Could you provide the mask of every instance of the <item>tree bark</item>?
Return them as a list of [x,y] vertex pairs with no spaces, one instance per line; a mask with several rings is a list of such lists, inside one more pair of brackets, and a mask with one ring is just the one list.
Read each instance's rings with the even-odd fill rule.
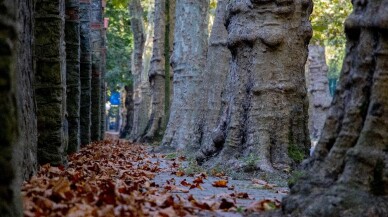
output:
[[66,18],[65,31],[66,53],[66,75],[67,97],[67,114],[68,124],[69,140],[68,153],[73,153],[79,151],[80,145],[80,101],[81,93],[80,70],[80,31],[79,8],[79,0],[66,0]]
[[67,163],[66,153],[67,151],[67,121],[65,117],[66,109],[66,59],[64,34],[65,20],[65,2],[57,0],[55,1],[35,0],[35,49],[35,86],[34,84],[36,94],[38,129],[39,134],[38,139],[38,162],[41,164],[51,163],[53,165],[61,165]]
[[90,134],[91,126],[91,57],[91,42],[90,31],[91,33],[90,22],[91,15],[90,13],[91,7],[90,0],[80,0],[80,32],[81,46],[80,50],[81,54],[80,65],[81,96],[80,117],[80,127],[81,145],[84,146],[90,143],[91,139],[91,132]]
[[191,0],[176,0],[176,10],[175,14],[178,19],[175,20],[174,36],[174,47],[171,59],[171,64],[174,71],[173,79],[174,85],[174,94],[171,107],[171,111],[167,127],[162,143],[161,149],[184,149],[188,150],[192,144],[193,139],[198,132],[197,123],[197,119],[199,110],[198,106],[201,93],[197,90],[202,84],[202,74],[206,63],[207,41],[207,22],[209,2],[206,0],[195,1],[195,3]]
[[142,109],[142,101],[144,97],[142,94],[142,84],[145,84],[142,82],[143,62],[143,54],[145,46],[146,41],[145,28],[142,16],[143,16],[143,9],[141,5],[139,0],[131,0],[129,4],[129,11],[131,18],[131,27],[134,37],[134,47],[132,55],[132,67],[133,89],[133,100],[134,104],[133,113],[133,120],[132,127],[129,138],[136,140],[140,136],[144,129],[144,125],[143,114],[149,112]]
[[17,23],[17,2],[9,0],[0,1],[0,7],[2,12],[0,15],[0,71],[0,123],[2,123],[2,127],[0,129],[0,169],[1,173],[0,184],[0,216],[21,216],[21,202],[19,194],[21,187],[13,183],[17,173],[17,166],[14,162],[18,159],[13,159],[13,149],[17,146],[19,132],[18,131],[18,114],[16,106],[16,71],[15,67],[17,62],[16,48],[18,36]]
[[133,101],[133,87],[131,86],[125,86],[124,89],[125,93],[123,97],[123,99],[124,99],[122,103],[124,104],[123,112],[124,116],[123,114],[122,126],[120,130],[120,138],[127,138],[132,129],[133,119],[133,110],[134,106]]
[[200,161],[210,152],[215,152],[214,147],[212,144],[212,132],[217,126],[219,119],[222,106],[222,96],[226,83],[227,76],[230,69],[231,53],[227,46],[227,42],[228,34],[225,25],[227,2],[227,0],[218,0],[217,5],[216,13],[209,42],[209,46],[207,56],[206,68],[204,72],[204,79],[201,92],[202,93],[201,106],[203,109],[200,117],[201,121],[200,125],[200,133],[196,134],[197,138],[193,140],[198,142],[196,145],[197,149],[202,148],[197,159]]
[[[281,171],[294,166],[307,156],[309,146],[307,124],[308,107],[306,95],[304,68],[307,57],[307,46],[312,32],[309,20],[312,4],[309,0],[286,1],[288,2],[280,1],[233,1],[229,3],[228,8],[227,28],[228,32],[228,46],[232,54],[232,62],[225,93],[226,99],[219,125],[213,135],[213,142],[215,152],[206,153],[208,158],[220,153],[210,166],[219,165],[234,170],[259,170],[267,172]],[[247,159],[251,159],[248,163]]]
[[[105,82],[106,68],[106,29],[103,25],[102,34],[102,61],[101,80],[101,127],[101,133],[100,131],[101,136],[101,140],[105,139],[106,123],[106,110],[105,106],[106,100],[106,84]],[[104,20],[102,24],[104,25]]]
[[37,172],[37,140],[38,136],[36,111],[35,96],[33,85],[34,78],[33,67],[33,37],[34,23],[33,14],[34,12],[32,0],[18,0],[18,34],[17,55],[18,55],[16,67],[17,93],[17,103],[19,132],[24,132],[18,135],[18,147],[13,149],[17,157],[14,158],[18,160],[18,167],[20,170],[17,176],[19,179],[18,185],[21,185],[21,181],[29,178]]
[[[169,73],[170,69],[169,61],[173,36],[173,25],[170,25],[171,20],[175,7],[175,0],[162,0],[158,1],[155,1],[154,27],[153,47],[149,73],[149,81],[151,85],[152,100],[151,98],[152,105],[150,118],[145,135],[142,140],[149,142],[160,140],[163,135],[166,126],[169,103],[166,103],[166,77],[170,79]],[[169,98],[168,94],[167,98]]]
[[357,216],[388,216],[388,133],[388,31],[387,0],[379,1],[375,0],[365,1],[352,1],[354,9],[352,13],[345,22],[345,30],[347,37],[346,53],[339,83],[319,142],[312,157],[304,163],[304,175],[291,189],[291,194],[283,200],[283,214],[290,216],[340,216],[344,217]]
[[306,80],[309,99],[309,126],[310,138],[314,143],[318,140],[321,134],[329,107],[332,99],[329,88],[327,75],[328,69],[326,62],[325,55],[325,48],[321,46],[313,45],[309,45],[309,53],[308,60],[306,64]]
[[102,4],[101,0],[92,0],[91,5],[91,35],[92,57],[92,68],[91,91],[91,141],[99,141],[101,138],[101,78],[102,62],[101,58],[102,34]]

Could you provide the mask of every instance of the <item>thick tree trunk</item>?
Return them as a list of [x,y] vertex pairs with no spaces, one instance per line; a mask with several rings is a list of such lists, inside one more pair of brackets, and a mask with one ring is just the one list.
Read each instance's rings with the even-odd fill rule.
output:
[[91,132],[90,134],[91,126],[91,41],[90,34],[91,30],[90,25],[90,18],[91,16],[90,11],[91,7],[90,0],[80,0],[80,32],[81,46],[80,53],[81,51],[80,68],[81,94],[80,119],[80,127],[81,145],[85,146],[90,143],[91,139]]
[[325,48],[321,46],[313,45],[309,45],[309,53],[308,60],[306,64],[306,80],[308,92],[309,100],[309,125],[310,139],[314,142],[318,140],[321,134],[329,107],[332,99],[329,89],[327,73],[328,72],[328,68],[326,64],[325,53]]
[[176,16],[174,32],[174,47],[171,62],[174,72],[174,94],[171,107],[171,111],[167,127],[162,143],[162,149],[168,148],[175,149],[188,149],[193,143],[193,139],[198,131],[197,126],[200,98],[201,93],[197,90],[202,84],[202,75],[206,61],[207,43],[207,22],[209,2],[206,0],[195,1],[195,3],[191,0],[176,0]]
[[16,65],[17,75],[17,101],[18,119],[19,132],[24,132],[19,135],[18,147],[13,149],[17,156],[15,159],[19,160],[18,165],[21,174],[18,174],[19,181],[29,178],[37,172],[37,139],[38,137],[36,112],[35,95],[33,88],[34,75],[33,70],[33,30],[34,24],[33,13],[34,13],[32,0],[18,0],[18,43],[18,61]]
[[143,95],[143,88],[144,83],[142,82],[143,62],[143,54],[145,47],[146,39],[145,28],[142,16],[143,16],[143,10],[139,0],[131,0],[129,4],[129,11],[131,18],[131,27],[134,37],[134,48],[132,56],[132,66],[133,88],[133,99],[134,103],[133,114],[133,119],[132,128],[129,136],[132,140],[136,140],[140,136],[144,129],[144,124],[146,124],[146,120],[143,119],[145,112],[147,115],[148,111],[142,109],[142,101],[146,96]]
[[59,165],[67,163],[66,155],[67,151],[67,122],[65,117],[66,109],[66,61],[64,29],[65,25],[65,2],[58,0],[48,2],[44,0],[35,0],[35,41],[35,88],[37,108],[38,128],[39,135],[38,138],[38,162],[41,164],[50,163],[53,165]]
[[[312,32],[309,20],[312,4],[310,0],[294,0],[286,4],[282,1],[244,1],[233,1],[228,4],[229,14],[227,21],[228,37],[228,46],[232,53],[232,62],[225,93],[227,101],[223,108],[223,113],[218,127],[213,136],[213,145],[219,154],[216,159],[219,164],[233,170],[259,170],[269,172],[286,169],[294,166],[302,160],[308,153],[309,143],[307,127],[308,111],[304,73],[304,68],[307,57],[307,46]],[[209,152],[209,157],[217,153]]]
[[354,10],[345,23],[345,30],[348,42],[339,85],[333,100],[321,137],[313,155],[305,164],[304,175],[291,189],[291,193],[283,202],[283,214],[289,216],[319,216],[323,217],[334,216],[348,217],[353,216],[388,216],[388,101],[388,0],[376,0],[362,1],[353,1]]
[[15,68],[17,61],[16,48],[17,34],[18,34],[16,21],[17,17],[17,2],[10,0],[0,1],[0,7],[2,12],[0,15],[0,71],[0,122],[2,125],[0,129],[0,169],[1,173],[0,184],[0,215],[6,217],[17,216],[21,216],[21,202],[19,194],[20,190],[20,186],[13,184],[17,174],[17,166],[13,154],[13,149],[17,147],[18,127],[18,112],[16,106],[16,72]]
[[154,27],[153,47],[149,73],[149,81],[151,85],[152,100],[151,98],[152,105],[150,118],[145,135],[142,139],[148,142],[160,140],[163,135],[167,120],[168,108],[169,104],[166,103],[166,78],[170,78],[169,74],[170,68],[169,61],[172,42],[173,37],[170,36],[173,34],[173,25],[170,25],[173,9],[175,9],[175,0],[161,0],[159,1],[155,1]]
[[206,68],[204,72],[204,79],[201,92],[202,92],[201,107],[204,108],[201,115],[200,133],[195,136],[199,137],[193,141],[198,141],[197,150],[201,148],[198,159],[200,162],[210,152],[215,152],[214,147],[212,144],[212,134],[218,123],[222,105],[222,96],[226,83],[226,79],[230,69],[231,53],[227,46],[227,40],[228,34],[225,25],[227,0],[218,0],[217,5],[216,13],[209,42],[209,46],[208,50]]
[[101,0],[92,0],[91,5],[91,35],[92,57],[92,68],[91,91],[91,141],[97,141],[101,139],[101,77],[102,63],[101,59],[102,33],[102,4]]
[[124,106],[123,111],[124,116],[123,114],[122,126],[120,130],[120,138],[127,138],[132,129],[133,119],[133,110],[134,106],[133,101],[133,87],[131,86],[125,86],[124,89],[125,89],[125,93],[123,97],[124,100],[122,102]]
[[78,151],[80,147],[80,101],[81,93],[80,70],[80,32],[79,9],[79,0],[66,0],[66,18],[65,31],[66,53],[66,75],[67,97],[67,112],[69,139],[68,153],[73,153]]

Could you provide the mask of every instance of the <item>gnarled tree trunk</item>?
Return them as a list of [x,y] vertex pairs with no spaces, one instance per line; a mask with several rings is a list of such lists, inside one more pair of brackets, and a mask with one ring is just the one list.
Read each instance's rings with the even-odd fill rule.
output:
[[211,37],[210,35],[206,67],[204,73],[203,85],[201,90],[202,94],[201,107],[203,108],[201,116],[200,131],[202,132],[195,135],[199,138],[193,140],[199,143],[194,145],[201,149],[201,153],[200,151],[198,159],[201,162],[205,154],[202,153],[215,152],[214,147],[212,144],[212,134],[218,123],[222,105],[222,96],[226,83],[226,79],[230,69],[231,53],[227,46],[227,40],[228,34],[225,25],[227,2],[227,0],[218,0],[215,18],[212,28]]
[[172,25],[175,9],[175,0],[160,0],[155,2],[154,27],[154,34],[152,56],[151,62],[150,64],[149,79],[151,86],[152,100],[151,98],[152,105],[150,119],[147,127],[147,131],[142,139],[148,142],[156,141],[162,137],[165,129],[168,114],[169,100],[165,99],[170,97],[166,94],[166,78],[170,80],[170,66],[169,62],[172,45],[173,33],[173,25]]
[[79,0],[66,0],[66,18],[65,31],[66,53],[66,75],[67,97],[67,112],[69,139],[68,153],[72,153],[78,151],[80,147],[80,98],[81,94],[80,73],[80,32],[79,9]]
[[20,186],[12,184],[17,174],[17,165],[15,165],[16,160],[13,155],[13,149],[16,148],[18,133],[18,114],[16,106],[16,73],[15,66],[17,62],[16,47],[16,42],[18,38],[17,23],[16,24],[17,14],[17,2],[10,0],[0,1],[0,7],[2,12],[0,15],[0,66],[0,122],[2,125],[0,129],[0,169],[1,173],[0,184],[0,215],[8,217],[17,216],[21,216],[21,202],[19,194],[20,190]]
[[[223,113],[218,127],[213,136],[214,152],[206,153],[210,157],[219,152],[215,163],[235,170],[242,169],[258,169],[269,172],[286,169],[300,162],[308,153],[309,144],[307,126],[308,107],[306,93],[304,73],[304,68],[307,57],[307,46],[312,33],[309,17],[312,7],[312,2],[308,0],[282,1],[236,1],[230,1],[228,6],[229,14],[227,19],[228,45],[232,53],[232,59],[231,68],[225,92],[227,101],[223,107]],[[248,158],[254,158],[248,162],[243,162]]]
[[91,81],[91,74],[92,70],[91,63],[91,35],[90,37],[91,27],[90,29],[91,7],[90,0],[80,0],[80,36],[81,42],[80,53],[81,53],[80,66],[81,95],[80,116],[80,129],[81,145],[84,146],[90,143],[91,139]]
[[141,91],[141,87],[142,81],[141,77],[143,69],[143,53],[146,39],[143,20],[143,10],[139,0],[131,0],[129,4],[129,11],[131,18],[131,27],[134,37],[134,47],[132,59],[132,67],[133,89],[133,99],[134,103],[133,114],[133,119],[132,128],[130,134],[130,139],[136,139],[142,133],[140,123],[141,113],[148,112],[140,110],[141,100],[142,100]]
[[348,217],[353,216],[367,217],[374,216],[388,216],[388,76],[388,0],[375,0],[363,1],[352,1],[354,9],[352,13],[345,22],[345,30],[348,42],[339,85],[335,94],[321,137],[313,155],[305,164],[304,175],[291,189],[291,193],[283,202],[283,214],[289,216],[319,216],[323,217],[334,216]]
[[47,1],[45,0],[36,0],[35,5],[35,30],[34,37],[35,47],[34,51],[35,63],[35,88],[37,108],[38,132],[39,132],[38,141],[38,162],[41,164],[50,163],[53,165],[59,165],[67,163],[67,121],[65,117],[66,109],[66,61],[64,29],[65,25],[65,2],[60,0]]
[[173,53],[171,59],[171,64],[174,71],[174,93],[169,120],[165,134],[163,138],[161,149],[187,149],[191,145],[196,133],[198,133],[197,120],[201,93],[197,90],[202,84],[203,79],[202,74],[206,63],[207,41],[207,22],[209,2],[206,0],[195,1],[195,3],[191,0],[176,0],[176,16],[174,32],[174,44]]
[[325,53],[325,48],[321,46],[313,45],[309,45],[309,53],[308,60],[306,64],[306,80],[309,99],[309,126],[310,138],[314,143],[318,140],[321,134],[329,107],[332,99],[329,89],[327,73],[328,72],[328,68],[326,64]]
[[101,0],[91,0],[91,35],[92,57],[92,68],[91,91],[91,141],[97,141],[101,139],[101,77],[102,63],[101,59],[102,37],[102,4]]

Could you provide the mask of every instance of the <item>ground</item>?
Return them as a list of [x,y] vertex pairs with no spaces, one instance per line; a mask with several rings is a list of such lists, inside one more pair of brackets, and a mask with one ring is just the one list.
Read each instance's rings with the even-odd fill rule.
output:
[[285,187],[278,187],[261,179],[236,180],[227,176],[221,171],[215,171],[211,174],[207,174],[198,167],[193,166],[191,162],[175,153],[161,154],[149,153],[150,147],[116,139],[116,135],[108,135],[107,140],[91,144],[84,148],[80,152],[69,157],[69,163],[67,167],[53,167],[47,164],[41,167],[39,173],[23,184],[22,194],[24,199],[24,216],[166,216],[240,216],[251,213],[258,213],[279,208],[281,199],[289,190]]

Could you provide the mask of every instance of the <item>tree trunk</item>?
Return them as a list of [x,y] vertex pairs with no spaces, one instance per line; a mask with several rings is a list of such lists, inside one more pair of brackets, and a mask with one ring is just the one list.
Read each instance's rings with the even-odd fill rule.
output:
[[149,112],[142,109],[142,100],[144,96],[142,94],[142,86],[143,58],[143,54],[145,46],[146,41],[145,28],[142,16],[143,16],[143,10],[139,0],[131,0],[129,4],[129,11],[131,18],[131,27],[134,37],[134,47],[132,55],[132,67],[133,89],[133,100],[134,104],[133,113],[133,119],[132,128],[129,136],[132,140],[136,140],[140,136],[142,132],[144,122],[143,118],[143,114]]
[[[312,32],[309,17],[312,7],[311,1],[295,0],[283,5],[283,1],[260,1],[248,2],[235,1],[228,3],[229,13],[227,20],[228,38],[228,45],[232,55],[231,68],[225,92],[226,99],[219,125],[213,135],[214,150],[220,152],[212,166],[222,166],[234,170],[258,170],[269,172],[281,171],[294,166],[302,160],[308,153],[309,144],[307,127],[308,111],[304,73],[304,68],[307,57],[307,46]],[[217,153],[211,152],[206,154],[210,157]]]
[[100,131],[101,136],[101,140],[105,139],[105,135],[106,127],[105,129],[106,123],[106,110],[105,106],[106,100],[106,85],[105,81],[106,69],[106,30],[105,26],[103,26],[102,33],[102,61],[101,80],[101,126],[101,133]]
[[201,148],[198,159],[200,162],[209,152],[215,152],[214,147],[212,144],[212,132],[217,126],[220,115],[222,104],[222,96],[226,83],[227,76],[230,69],[231,53],[227,47],[227,40],[228,34],[225,26],[226,10],[228,0],[218,0],[217,5],[216,13],[209,42],[209,46],[208,50],[206,68],[204,72],[204,79],[201,92],[202,92],[201,108],[204,108],[201,115],[200,133],[195,136],[199,137],[194,141],[198,141],[197,150]]
[[124,99],[122,103],[124,104],[123,112],[124,116],[123,114],[122,126],[120,130],[120,138],[127,138],[127,137],[129,133],[132,129],[133,119],[133,110],[134,106],[133,101],[133,87],[131,86],[125,86],[124,89],[125,89],[125,93],[123,97],[123,99]]
[[66,155],[67,151],[67,122],[65,118],[66,108],[66,59],[64,34],[65,20],[65,2],[57,0],[55,1],[35,0],[35,49],[35,88],[37,108],[38,132],[39,132],[38,141],[38,162],[41,164],[51,163],[53,165],[59,165],[67,163]]
[[20,170],[18,175],[19,181],[18,185],[20,185],[21,181],[29,178],[36,173],[37,169],[37,137],[38,139],[35,95],[33,88],[34,75],[33,70],[33,36],[34,24],[33,13],[34,13],[32,0],[18,0],[18,46],[17,44],[18,61],[16,65],[17,95],[17,101],[18,119],[19,132],[24,132],[19,135],[18,147],[13,149],[17,156],[15,159],[20,160],[18,163],[18,167]]
[[176,5],[176,17],[180,19],[175,19],[174,40],[174,47],[171,59],[171,64],[174,71],[174,93],[168,125],[162,143],[162,149],[188,149],[193,143],[193,139],[198,132],[197,125],[197,119],[199,110],[198,106],[200,102],[200,93],[198,89],[202,83],[202,75],[206,61],[207,43],[207,21],[209,2],[206,0],[195,1],[195,3],[191,0],[177,0]]
[[166,103],[166,78],[170,79],[169,73],[170,69],[169,61],[172,42],[173,37],[170,37],[173,33],[172,25],[170,25],[173,9],[175,9],[175,0],[162,0],[158,1],[155,1],[154,27],[154,35],[152,57],[150,65],[149,77],[149,81],[151,85],[152,100],[152,108],[150,118],[145,135],[142,139],[148,142],[158,141],[163,135],[167,120],[168,108],[169,104]]
[[101,0],[92,0],[91,7],[91,35],[92,57],[92,68],[91,91],[91,141],[99,141],[101,138],[101,76],[102,64],[101,60],[102,30],[102,4]]
[[318,140],[321,134],[329,107],[332,99],[329,88],[327,75],[328,69],[326,64],[325,53],[325,48],[321,46],[311,45],[309,47],[309,53],[308,60],[306,64],[306,80],[308,92],[309,100],[309,125],[310,139],[314,142]]
[[85,146],[90,143],[91,139],[91,132],[90,134],[91,126],[91,41],[90,34],[91,30],[90,25],[90,19],[91,15],[90,13],[91,7],[90,0],[80,0],[80,32],[81,46],[80,50],[81,54],[80,65],[81,96],[80,117],[80,129],[81,145]]
[[334,216],[348,217],[353,216],[388,216],[388,127],[388,19],[387,15],[388,5],[388,0],[379,1],[375,0],[365,1],[352,1],[354,10],[345,23],[345,30],[348,42],[339,85],[337,89],[319,142],[312,157],[304,163],[304,174],[291,189],[291,193],[283,202],[283,214],[290,216],[319,216],[323,217]]
[[73,153],[78,151],[80,147],[80,98],[81,94],[80,73],[80,32],[79,9],[79,0],[66,0],[66,18],[65,31],[66,53],[66,75],[67,97],[67,114],[68,124],[69,140],[68,153]]
[[19,194],[20,190],[20,186],[13,183],[17,173],[17,165],[14,163],[19,159],[13,159],[13,149],[17,146],[19,132],[18,131],[18,114],[16,104],[16,72],[15,68],[17,61],[16,48],[18,36],[17,25],[17,2],[10,0],[0,1],[0,7],[2,12],[0,15],[0,72],[0,122],[2,125],[0,129],[0,169],[1,173],[0,186],[0,216],[21,216],[21,202]]

